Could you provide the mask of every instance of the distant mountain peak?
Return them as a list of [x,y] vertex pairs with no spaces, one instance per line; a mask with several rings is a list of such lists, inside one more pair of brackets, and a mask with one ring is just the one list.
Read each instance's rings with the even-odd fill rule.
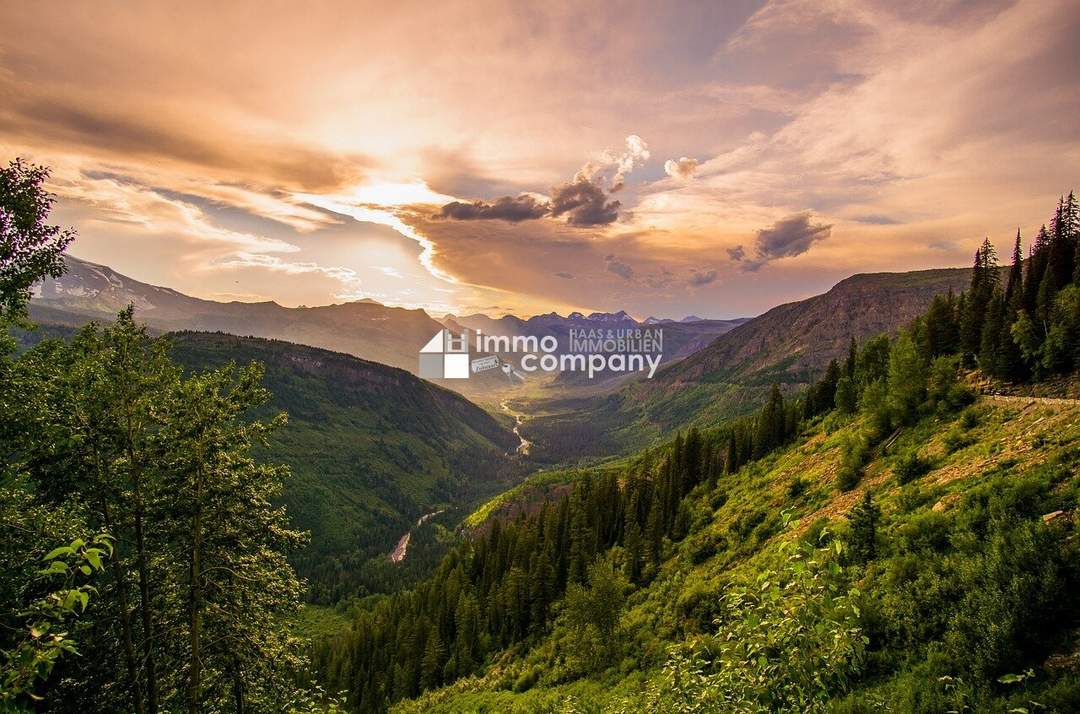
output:
[[634,321],[623,309],[615,313],[594,312],[588,315],[585,319],[597,322],[611,322]]

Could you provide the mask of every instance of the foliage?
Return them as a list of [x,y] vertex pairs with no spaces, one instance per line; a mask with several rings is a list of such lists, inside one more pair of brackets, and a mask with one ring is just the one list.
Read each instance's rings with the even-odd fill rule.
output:
[[0,705],[7,709],[20,709],[25,700],[36,701],[42,698],[33,692],[36,683],[46,681],[61,656],[78,654],[76,643],[63,628],[66,621],[86,613],[91,597],[97,590],[87,582],[93,575],[104,570],[103,561],[113,555],[113,539],[105,534],[98,534],[90,540],[76,539],[68,545],[55,548],[41,559],[47,564],[37,572],[42,580],[62,580],[62,586],[39,598],[18,614],[24,621],[22,638],[12,649],[0,651],[3,665],[0,681]]
[[127,310],[110,327],[86,326],[69,342],[46,341],[4,366],[7,378],[0,382],[0,398],[9,406],[0,421],[11,451],[6,455],[44,509],[78,512],[89,528],[113,533],[124,546],[110,559],[98,588],[102,596],[93,621],[78,629],[80,658],[62,660],[42,697],[53,711],[69,711],[77,701],[104,710],[154,711],[160,708],[246,706],[280,700],[295,689],[290,677],[300,668],[299,643],[288,636],[287,623],[299,606],[301,586],[285,559],[287,552],[302,544],[300,534],[289,529],[284,511],[273,505],[286,474],[282,467],[258,462],[252,452],[282,420],[254,421],[245,415],[266,401],[259,367],[225,368],[184,378],[168,357],[166,344],[150,338]]
[[919,456],[917,451],[913,450],[903,454],[896,462],[893,472],[899,484],[906,484],[920,477],[929,471],[931,467],[931,463]]
[[64,230],[46,223],[54,198],[43,188],[50,171],[46,168],[16,159],[0,170],[0,324],[8,321],[26,325],[27,309],[31,287],[44,276],[59,277],[64,269],[62,253],[75,237],[74,230]]
[[818,549],[805,543],[788,542],[780,549],[789,556],[784,572],[762,571],[750,582],[731,584],[723,595],[722,614],[716,621],[717,629],[714,635],[673,648],[660,676],[649,684],[643,708],[638,702],[624,702],[623,711],[672,712],[724,712],[825,711],[829,699],[845,691],[862,667],[867,639],[859,628],[858,590],[850,587],[836,557],[840,548]]

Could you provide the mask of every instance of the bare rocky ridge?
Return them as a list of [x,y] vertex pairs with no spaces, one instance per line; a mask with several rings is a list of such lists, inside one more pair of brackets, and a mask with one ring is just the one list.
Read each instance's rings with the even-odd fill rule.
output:
[[784,371],[793,374],[813,373],[826,367],[831,359],[845,357],[852,337],[859,341],[882,333],[893,332],[925,312],[934,296],[952,290],[958,294],[969,285],[970,269],[938,269],[905,273],[858,274],[841,281],[826,293],[804,300],[778,306],[721,336],[709,346],[659,374],[654,381],[664,387],[697,381],[723,373],[732,376],[743,375],[784,365]]

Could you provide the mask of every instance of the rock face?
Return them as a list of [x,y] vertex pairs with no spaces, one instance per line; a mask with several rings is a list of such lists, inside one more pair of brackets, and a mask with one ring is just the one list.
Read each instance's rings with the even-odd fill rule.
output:
[[[779,306],[724,333],[688,356],[660,369],[653,379],[639,379],[582,404],[574,403],[574,413],[567,413],[558,402],[546,407],[555,416],[531,419],[528,430],[543,458],[565,460],[608,453],[629,451],[655,438],[692,425],[707,426],[754,411],[762,404],[772,384],[777,382],[786,393],[797,392],[819,377],[831,360],[845,358],[852,336],[859,342],[880,334],[896,332],[926,310],[934,296],[951,290],[958,294],[970,284],[970,269],[939,269],[904,273],[861,274],[849,277],[821,295]],[[570,445],[549,457],[545,451],[552,442]]]
[[799,375],[816,372],[826,367],[831,359],[845,357],[852,336],[858,341],[886,332],[894,332],[925,311],[934,296],[952,290],[958,294],[969,285],[971,272],[967,269],[940,269],[905,273],[859,274],[843,280],[826,293],[801,301],[778,306],[719,337],[711,345],[657,376],[657,385],[674,385],[724,375],[735,377],[781,366],[786,373]]

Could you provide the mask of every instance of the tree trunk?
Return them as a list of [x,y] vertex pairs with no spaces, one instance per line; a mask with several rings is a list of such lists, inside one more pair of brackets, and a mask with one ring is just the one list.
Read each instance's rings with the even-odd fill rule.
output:
[[244,714],[245,710],[244,689],[244,684],[239,665],[235,658],[231,660],[230,666],[233,682],[233,692],[235,708],[235,714]]
[[141,504],[135,515],[135,528],[141,602],[141,608],[143,632],[143,649],[146,672],[148,714],[157,714],[158,708],[158,698],[154,644],[153,626],[147,562],[142,521]]
[[132,478],[135,502],[134,517],[134,526],[136,541],[136,557],[139,576],[141,618],[143,631],[143,657],[146,670],[147,690],[147,708],[149,714],[158,714],[158,693],[157,689],[152,610],[150,594],[147,558],[142,518],[144,507],[142,488],[142,468],[135,449],[135,431],[129,406],[126,416],[126,425],[127,437],[125,445],[129,462],[132,468]]
[[192,529],[190,615],[190,634],[191,662],[189,676],[189,713],[196,714],[200,711],[201,689],[201,630],[202,624],[201,611],[203,604],[202,571],[202,467],[201,462],[196,469],[196,477]]
[[[138,674],[138,670],[133,639],[129,607],[122,569],[117,552],[110,560],[114,579],[116,583],[125,659],[128,673],[134,708],[137,714],[144,714],[145,710]],[[107,532],[115,533],[110,520],[108,504],[103,501],[102,508],[103,519]]]

